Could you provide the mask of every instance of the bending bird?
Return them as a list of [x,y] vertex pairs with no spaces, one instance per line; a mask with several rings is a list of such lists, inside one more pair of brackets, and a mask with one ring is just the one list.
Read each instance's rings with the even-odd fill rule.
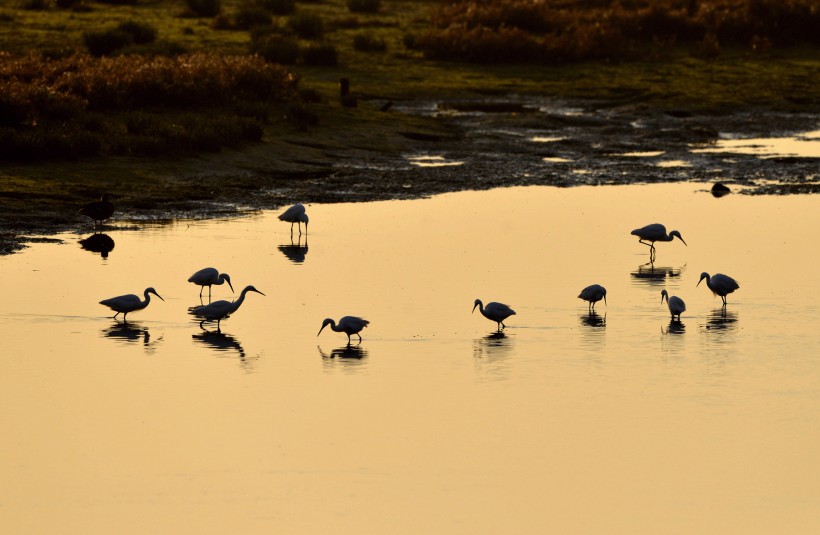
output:
[[200,295],[200,299],[202,296],[202,292],[206,285],[209,289],[209,300],[211,296],[211,285],[221,285],[226,282],[227,282],[233,293],[234,290],[231,283],[230,277],[227,273],[219,274],[217,269],[210,267],[199,270],[193,274],[187,281],[201,286]]
[[83,215],[90,217],[94,222],[96,227],[98,221],[101,226],[103,221],[111,217],[114,211],[114,205],[109,200],[109,195],[105,192],[101,197],[100,201],[91,202],[81,207],[78,212]]
[[607,291],[602,285],[594,284],[583,289],[577,297],[589,302],[589,309],[591,313],[594,309],[595,303],[603,299],[606,305],[606,297]]
[[150,294],[155,294],[159,299],[164,300],[156,291],[153,287],[148,287],[144,292],[145,301],[141,300],[137,295],[131,294],[123,295],[103,300],[98,303],[108,307],[117,312],[113,317],[115,320],[119,313],[124,313],[123,321],[127,321],[126,318],[128,313],[146,308],[150,301]]
[[650,247],[650,259],[654,261],[655,255],[655,248],[654,244],[656,241],[671,242],[676,237],[687,246],[681,235],[677,230],[673,230],[667,234],[665,226],[659,223],[654,223],[634,230],[630,233],[639,237],[639,242]]
[[258,290],[254,286],[250,285],[244,288],[236,301],[232,302],[221,300],[203,306],[197,307],[190,312],[192,315],[203,318],[199,326],[204,329],[203,322],[217,320],[217,332],[221,332],[220,324],[221,320],[227,318],[241,306],[248,292],[254,292],[259,293],[264,296],[265,294]]
[[323,320],[322,326],[317,334],[317,338],[319,336],[324,328],[329,325],[332,330],[336,332],[344,332],[348,337],[348,343],[350,345],[351,335],[356,334],[359,338],[359,342],[363,341],[359,332],[369,325],[369,321],[359,317],[353,316],[344,316],[339,321],[338,326],[333,319],[327,318]]
[[686,311],[686,306],[683,300],[676,296],[669,296],[667,290],[663,289],[661,293],[662,297],[661,302],[662,304],[666,299],[673,321],[677,315],[677,320],[680,321],[680,317],[682,312]]
[[707,287],[716,295],[718,295],[722,298],[723,306],[724,308],[727,304],[726,296],[739,288],[738,282],[733,278],[723,274],[717,273],[711,277],[706,271],[701,274],[697,287],[705,278]]
[[474,306],[472,312],[478,307],[482,315],[488,319],[497,323],[499,333],[502,328],[506,328],[503,321],[510,316],[517,313],[508,306],[508,305],[496,302],[489,302],[485,307],[480,299],[475,299]]
[[305,233],[307,233],[309,219],[304,206],[301,204],[295,204],[277,217],[280,221],[291,222],[291,234],[292,232],[294,223],[298,224],[299,233],[301,236],[301,223],[305,223]]

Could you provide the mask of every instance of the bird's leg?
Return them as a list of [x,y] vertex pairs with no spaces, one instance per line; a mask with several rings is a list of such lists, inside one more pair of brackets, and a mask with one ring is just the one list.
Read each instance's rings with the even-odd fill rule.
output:
[[220,318],[216,321],[218,321],[217,326],[217,332],[220,333],[221,333],[221,325],[220,327],[221,318]]
[[302,234],[301,227],[301,222],[299,222],[297,223],[298,227],[299,236],[303,235]]
[[202,293],[204,290],[204,286],[201,286],[201,290],[199,296],[201,300],[202,297]]
[[363,342],[362,341],[362,338],[360,334],[361,333],[357,333],[357,335],[359,339],[359,343]]
[[206,320],[202,320],[200,323],[200,326],[202,330],[205,330],[204,325],[203,325]]
[[111,318],[116,320],[118,315],[119,315],[120,312],[118,312]]

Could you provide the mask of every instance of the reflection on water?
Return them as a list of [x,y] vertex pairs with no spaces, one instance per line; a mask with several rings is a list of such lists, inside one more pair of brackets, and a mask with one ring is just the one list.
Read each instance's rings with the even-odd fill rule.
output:
[[685,334],[685,324],[678,320],[672,319],[669,323],[665,330],[662,327],[662,334],[676,335]]
[[684,271],[686,266],[678,268],[663,266],[658,266],[651,262],[646,264],[641,265],[635,270],[631,272],[633,283],[641,285],[659,286],[666,284],[667,280],[680,277]]
[[368,350],[358,345],[347,345],[333,349],[327,354],[319,345],[317,348],[322,359],[323,367],[329,369],[339,366],[353,369],[360,368],[368,354]]
[[294,243],[294,237],[292,234],[291,237],[290,244],[283,244],[278,246],[279,251],[283,253],[291,262],[298,264],[303,263],[308,252],[308,248],[307,233],[304,236],[304,243],[302,246],[302,234],[297,237],[296,243]]
[[499,331],[474,340],[473,346],[473,350],[476,369],[480,372],[482,376],[493,379],[507,378],[509,372],[508,367],[508,361],[514,347],[513,338]]
[[579,315],[580,320],[583,325],[594,328],[606,328],[606,313],[602,316],[593,311],[587,314],[583,314]]
[[735,330],[737,326],[738,316],[737,312],[732,311],[722,307],[721,308],[715,309],[708,315],[705,329],[714,332],[726,332]]
[[100,253],[102,258],[107,258],[109,252],[113,250],[115,246],[114,240],[106,234],[102,233],[96,233],[79,241],[82,249],[96,253]]
[[226,357],[237,356],[245,369],[250,370],[251,360],[246,358],[246,353],[243,347],[236,338],[228,334],[221,332],[203,331],[192,335],[192,339],[199,344],[204,345],[217,353],[217,355]]
[[163,340],[161,336],[152,341],[151,336],[148,329],[143,327],[138,323],[123,323],[116,321],[113,325],[101,331],[104,337],[110,338],[123,345],[141,342],[147,352],[153,352],[157,344]]

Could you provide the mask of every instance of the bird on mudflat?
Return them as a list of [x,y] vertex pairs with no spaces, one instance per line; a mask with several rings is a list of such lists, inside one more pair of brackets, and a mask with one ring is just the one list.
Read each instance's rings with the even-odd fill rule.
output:
[[711,277],[706,271],[701,274],[697,287],[705,278],[707,287],[712,291],[714,295],[722,297],[723,307],[727,306],[727,301],[726,296],[739,288],[739,285],[737,281],[731,277],[723,274],[717,273]]
[[124,313],[123,321],[127,321],[126,318],[128,313],[146,308],[150,301],[150,294],[155,294],[159,299],[164,300],[156,291],[153,287],[148,287],[144,292],[145,301],[141,300],[136,294],[127,294],[103,300],[98,303],[108,307],[117,312],[113,317],[115,320],[119,313]]
[[225,273],[220,274],[217,269],[210,267],[199,270],[193,274],[187,281],[201,286],[200,295],[200,299],[202,296],[202,292],[206,285],[209,289],[209,300],[211,296],[211,285],[221,285],[226,282],[230,287],[232,292],[234,291],[231,283],[230,276]]
[[654,261],[655,255],[655,248],[654,244],[656,241],[671,242],[676,237],[687,246],[681,235],[677,230],[673,230],[667,234],[665,226],[659,223],[654,223],[634,230],[630,233],[639,237],[639,242],[650,247],[650,259]]
[[301,204],[295,204],[277,217],[280,221],[291,222],[291,234],[292,232],[294,223],[298,224],[299,233],[301,236],[301,223],[305,223],[305,233],[307,233],[309,219],[304,206]]
[[474,306],[472,312],[478,307],[482,315],[488,319],[497,323],[499,333],[502,328],[506,328],[503,322],[506,318],[517,313],[508,306],[508,305],[496,302],[489,302],[485,307],[480,299],[476,299],[474,302]]
[[324,328],[329,325],[332,330],[336,332],[344,332],[348,337],[348,343],[350,345],[351,335],[356,334],[359,338],[359,343],[363,340],[359,332],[369,325],[369,321],[359,317],[353,316],[344,316],[339,320],[338,325],[336,323],[332,318],[327,318],[323,320],[322,326],[317,334],[317,338],[319,336]]
[[607,291],[602,285],[594,284],[584,288],[577,297],[590,303],[588,307],[591,313],[594,309],[595,303],[603,299],[606,305],[606,297]]
[[78,212],[83,215],[90,217],[94,222],[96,227],[97,221],[101,226],[103,221],[111,217],[114,211],[114,205],[109,200],[109,195],[105,192],[101,197],[100,201],[91,202],[81,207]]
[[677,315],[677,320],[680,321],[682,313],[686,310],[686,306],[683,300],[676,296],[669,296],[667,290],[663,289],[661,293],[662,297],[661,302],[662,304],[666,299],[673,321]]
[[254,286],[250,285],[244,288],[236,301],[231,302],[224,300],[217,301],[206,305],[194,308],[190,313],[195,316],[203,318],[199,326],[204,329],[203,322],[217,320],[217,332],[221,332],[221,327],[220,325],[221,319],[226,319],[241,306],[248,292],[254,292],[259,293],[264,296],[265,294],[258,290]]

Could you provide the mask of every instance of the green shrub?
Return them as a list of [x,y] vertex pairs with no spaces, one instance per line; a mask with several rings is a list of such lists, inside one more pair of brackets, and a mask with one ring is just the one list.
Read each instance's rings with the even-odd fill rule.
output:
[[367,33],[361,33],[354,36],[353,44],[355,50],[367,52],[382,52],[386,50],[386,44],[384,39],[375,36],[375,35]]
[[133,44],[133,38],[131,34],[118,28],[96,32],[88,32],[84,34],[84,42],[91,55],[98,57],[110,55],[115,52],[127,46]]
[[302,60],[304,64],[318,66],[335,66],[338,62],[338,56],[336,48],[330,44],[317,44],[309,46],[303,50]]
[[234,16],[234,29],[238,29],[247,30],[259,26],[269,26],[272,22],[272,17],[267,11],[258,7],[246,6],[239,9]]
[[265,38],[252,42],[252,51],[260,56],[269,62],[287,65],[295,64],[299,58],[300,48],[297,40],[289,37],[278,35],[272,35]]
[[307,13],[298,13],[288,19],[288,27],[301,38],[306,39],[317,39],[321,38],[324,32],[324,24],[322,18],[318,15]]
[[221,12],[221,0],[186,0],[186,3],[189,9],[195,16],[202,17],[213,17],[217,15]]
[[34,11],[45,10],[49,9],[50,5],[48,0],[25,0],[22,5],[21,4],[22,9],[30,10]]
[[131,20],[120,23],[117,27],[119,29],[131,36],[133,43],[140,44],[150,43],[156,40],[157,30],[153,27],[147,24]]
[[349,11],[356,13],[377,13],[381,7],[381,0],[348,0],[347,4]]
[[296,9],[296,4],[295,0],[259,0],[260,7],[276,15],[288,15],[294,13]]

